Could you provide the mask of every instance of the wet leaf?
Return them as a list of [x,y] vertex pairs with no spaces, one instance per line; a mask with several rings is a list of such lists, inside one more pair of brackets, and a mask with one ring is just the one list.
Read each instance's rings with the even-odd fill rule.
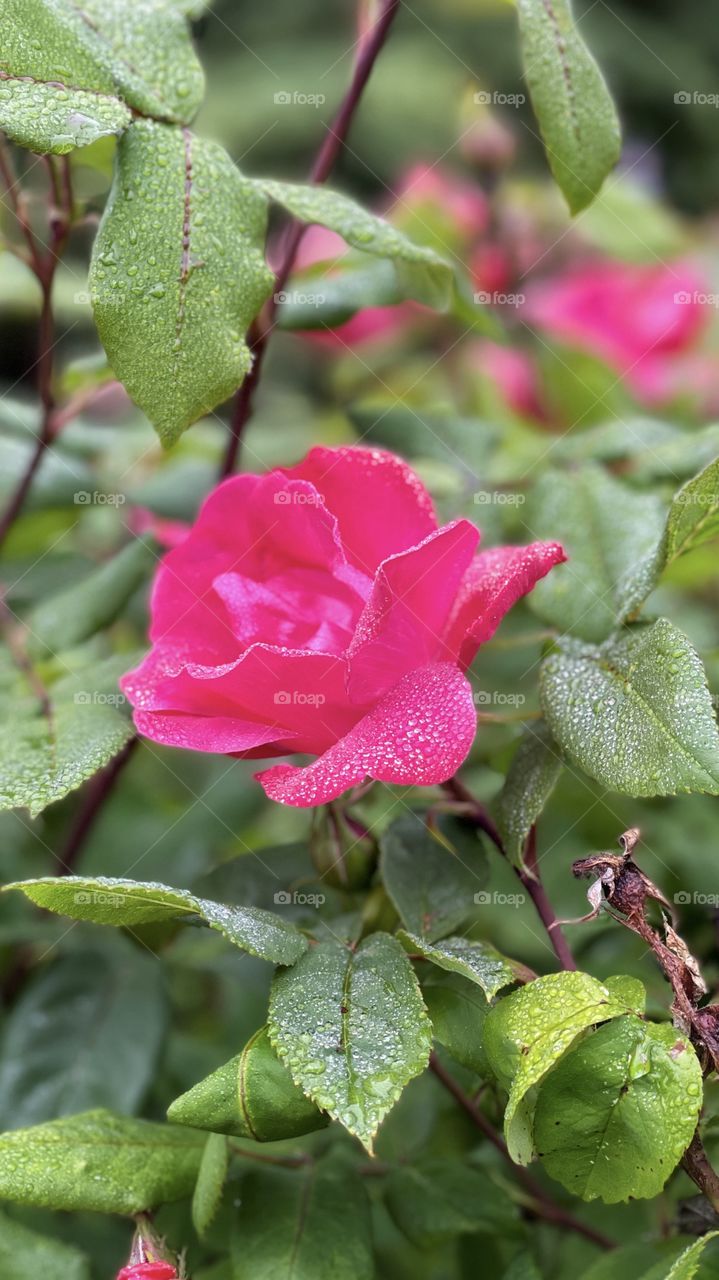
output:
[[227,1140],[223,1135],[211,1133],[206,1141],[199,1170],[192,1201],[192,1223],[199,1237],[203,1239],[219,1209],[229,1164],[229,1152]]
[[575,25],[569,0],[517,0],[525,76],[553,174],[567,201],[571,213],[575,214],[592,202],[620,155],[620,130],[617,115],[603,76]]
[[74,1211],[83,1210],[130,1215],[191,1195],[197,1177],[205,1139],[186,1129],[117,1116],[106,1110],[94,1110],[27,1129],[17,1130],[0,1135],[0,1197],[27,1206]]
[[534,725],[528,726],[508,769],[497,803],[499,828],[506,855],[516,867],[523,866],[526,843],[531,829],[541,814],[559,778],[563,765],[560,749],[543,720]]
[[407,1082],[426,1068],[431,1042],[431,1028],[413,969],[398,941],[385,933],[374,933],[354,951],[335,943],[321,943],[310,949],[294,968],[276,975],[270,999],[269,1031],[274,1047],[291,1072],[294,1081],[321,1108],[327,1111],[371,1151],[373,1139],[384,1117],[397,1100]]
[[0,127],[13,142],[32,151],[43,154],[66,154],[74,149],[91,145],[100,138],[121,133],[131,122],[131,113],[125,104],[113,96],[90,91],[0,76]]
[[0,1272],[4,1280],[47,1280],[90,1280],[89,1262],[79,1250],[56,1239],[41,1235],[10,1219],[4,1214],[0,1214]]
[[634,796],[672,795],[682,791],[719,792],[719,733],[703,666],[686,636],[665,618],[650,626],[637,628],[594,648],[569,641],[558,646],[543,663],[540,676],[540,692],[547,721],[562,750],[587,773],[608,788]]
[[580,1033],[589,1027],[622,1015],[628,1011],[626,1003],[613,997],[608,988],[590,975],[579,972],[562,972],[541,977],[502,999],[492,1008],[485,1021],[484,1034],[485,1049],[490,1065],[500,1081],[510,1091],[504,1121],[504,1133],[512,1159],[518,1164],[528,1164],[534,1156],[532,1128],[536,1086],[556,1064]]
[[408,930],[431,941],[457,928],[472,914],[476,894],[486,882],[486,861],[479,841],[473,836],[474,847],[451,843],[441,830],[430,829],[423,814],[407,813],[390,825],[380,838],[381,857],[380,862],[384,886]]
[[93,249],[90,285],[96,323],[111,366],[135,402],[147,414],[165,444],[172,444],[186,428],[236,391],[249,369],[251,358],[244,334],[271,290],[272,278],[263,256],[266,222],[266,202],[242,176],[221,146],[165,125],[144,121],[135,123],[119,143],[116,178]]
[[599,1198],[609,1203],[658,1195],[692,1139],[702,1101],[702,1072],[693,1046],[670,1025],[655,1025],[627,1016],[602,1027],[565,1055],[541,1085],[537,1100],[534,1125],[535,1142],[547,1172],[573,1193],[587,1200]]
[[459,974],[481,987],[488,1000],[493,998],[503,987],[526,979],[528,972],[525,967],[506,958],[489,943],[469,939],[465,937],[450,937],[431,944],[417,935],[402,931],[397,935],[409,951],[417,951],[428,960],[442,969]]
[[230,942],[253,955],[277,964],[292,965],[307,948],[307,940],[294,926],[270,912],[253,907],[226,906],[162,884],[139,882],[121,878],[64,876],[22,881],[5,885],[3,891],[18,889],[39,906],[74,919],[119,927],[129,927],[171,921],[194,923],[203,922],[219,932]]
[[485,1078],[491,1075],[484,1048],[483,1033],[484,1022],[490,1007],[480,987],[456,973],[432,967],[422,977],[422,991],[431,1021],[434,1039],[446,1049],[457,1062]]
[[487,1233],[491,1235],[510,1235],[516,1223],[516,1211],[503,1190],[492,1182],[485,1172],[471,1167],[458,1160],[432,1159],[415,1166],[401,1167],[390,1174],[384,1186],[386,1204],[395,1223],[409,1240],[423,1250],[462,1234]]
[[300,1136],[326,1125],[327,1119],[294,1082],[288,1069],[280,1060],[271,1045],[267,1030],[264,1026],[250,1039],[241,1053],[175,1100],[168,1110],[168,1119],[172,1122],[261,1142],[274,1141]]

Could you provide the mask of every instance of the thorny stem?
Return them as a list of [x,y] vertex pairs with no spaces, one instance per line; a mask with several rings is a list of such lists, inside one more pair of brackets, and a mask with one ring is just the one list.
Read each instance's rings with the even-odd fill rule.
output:
[[702,1143],[698,1129],[682,1160],[682,1165],[685,1171],[695,1183],[711,1205],[715,1212],[719,1213],[719,1176],[711,1164]]
[[[221,471],[221,478],[228,476],[236,469],[244,431],[253,411],[254,397],[259,383],[268,342],[276,325],[277,298],[290,276],[297,251],[307,226],[294,220],[287,228],[272,295],[265,307],[264,318],[251,326],[249,342],[254,364],[236,394],[230,429],[230,437]],[[384,0],[379,15],[371,30],[361,41],[350,85],[312,165],[308,180],[311,184],[320,185],[328,178],[343,147],[364,90],[402,0]]]
[[[531,899],[540,918],[546,929],[550,943],[563,969],[576,970],[577,966],[568,943],[562,932],[561,928],[541,880],[538,866],[536,850],[536,831],[533,826],[528,839],[525,854],[525,867],[514,866],[515,872]],[[490,815],[464,784],[456,777],[443,784],[443,789],[462,805],[466,814],[489,838],[503,857],[507,856],[499,830]]]
[[512,1166],[515,1176],[532,1198],[532,1211],[548,1222],[582,1236],[604,1250],[609,1250],[616,1247],[613,1241],[580,1220],[556,1203],[524,1168],[514,1164],[503,1139],[477,1105],[464,1091],[456,1080],[445,1068],[433,1052],[430,1057],[430,1068],[432,1072],[488,1140]]

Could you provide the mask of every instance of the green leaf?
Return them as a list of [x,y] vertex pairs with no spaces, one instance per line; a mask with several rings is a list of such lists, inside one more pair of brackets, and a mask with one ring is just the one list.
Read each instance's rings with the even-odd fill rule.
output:
[[556,1064],[579,1034],[589,1027],[619,1016],[629,1011],[625,1003],[614,998],[607,987],[589,975],[579,972],[562,972],[541,977],[502,999],[491,1009],[485,1021],[485,1049],[490,1065],[503,1085],[510,1090],[504,1121],[504,1132],[511,1157],[518,1164],[528,1164],[534,1156],[532,1121],[536,1092],[535,1087]]
[[532,726],[528,726],[508,769],[503,786],[498,798],[498,824],[506,856],[517,867],[523,867],[526,843],[531,829],[541,814],[559,778],[563,765],[560,749],[543,720]]
[[542,620],[591,642],[603,641],[624,615],[623,580],[655,545],[664,524],[664,504],[656,495],[638,493],[607,474],[601,467],[588,465],[575,472],[547,471],[536,484],[529,505],[527,524],[539,539],[550,537],[563,542],[569,559],[536,586],[528,598],[531,608]]
[[204,1238],[216,1215],[219,1208],[229,1164],[229,1151],[226,1136],[212,1133],[207,1138],[193,1195],[191,1212],[193,1225],[199,1237]]
[[702,1072],[693,1046],[670,1025],[652,1025],[630,1016],[602,1027],[568,1053],[543,1082],[537,1097],[534,1127],[535,1142],[547,1172],[570,1191],[586,1200],[600,1198],[608,1203],[658,1195],[693,1137],[702,1101]]
[[90,1280],[89,1262],[79,1250],[58,1240],[41,1235],[10,1219],[4,1214],[0,1214],[0,1273],[4,1280],[83,1280]]
[[233,1243],[233,1280],[373,1280],[375,1272],[371,1241],[370,1206],[362,1178],[351,1169],[340,1166],[338,1162],[325,1162],[300,1172],[276,1169],[249,1174],[243,1181]]
[[431,1021],[434,1039],[446,1049],[456,1061],[484,1078],[490,1074],[483,1041],[484,1022],[490,1007],[480,988],[474,983],[456,973],[433,968],[422,978],[422,991]]
[[390,223],[366,210],[349,197],[320,186],[308,186],[265,179],[256,179],[255,187],[303,222],[324,225],[342,236],[348,244],[364,252],[392,261],[401,293],[435,309],[447,310],[452,303],[454,287],[454,271],[452,265],[431,248],[416,244]]
[[294,968],[277,974],[270,997],[269,1030],[274,1047],[291,1072],[294,1081],[317,1104],[361,1140],[369,1152],[380,1124],[410,1079],[422,1072],[427,1065],[431,1041],[431,1027],[411,965],[397,940],[384,933],[374,933],[354,951],[335,943],[320,943],[307,952]]
[[651,626],[635,628],[595,649],[573,641],[559,645],[544,662],[540,674],[540,691],[545,717],[562,750],[587,773],[608,788],[634,796],[673,795],[680,791],[719,792],[719,733],[702,663],[685,635],[664,618]]
[[328,1120],[294,1082],[288,1069],[280,1060],[271,1045],[266,1026],[250,1039],[241,1053],[174,1101],[168,1110],[168,1119],[172,1122],[263,1142],[280,1140],[300,1136],[324,1126]]
[[622,603],[625,616],[633,613],[653,589],[661,576],[680,556],[719,536],[719,459],[715,459],[679,489],[672,500],[662,532],[655,544],[631,570],[622,586]]
[[294,926],[268,911],[251,907],[227,906],[195,896],[187,891],[151,882],[139,882],[121,878],[64,876],[44,878],[11,883],[3,887],[3,891],[18,889],[39,906],[74,919],[119,927],[128,927],[172,921],[193,923],[204,922],[242,950],[276,964],[293,965],[308,947],[307,940]]
[[[666,1280],[692,1280],[696,1274],[701,1261],[701,1256],[706,1246],[710,1241],[719,1237],[719,1232],[713,1230],[687,1248],[674,1263],[670,1270],[666,1274]],[[659,1280],[659,1278],[652,1277],[652,1280]]]
[[646,1007],[646,989],[642,981],[630,975],[614,975],[603,979],[604,984],[615,1002],[622,1003],[637,1014],[642,1014]]
[[192,119],[201,103],[204,90],[204,75],[194,50],[186,21],[172,0],[152,0],[151,4],[130,3],[125,0],[82,0],[81,10],[73,3],[67,7],[77,11],[76,24],[93,56],[108,72],[130,106],[145,115],[183,124]]
[[612,100],[600,70],[576,29],[569,0],[517,0],[525,76],[553,174],[567,201],[571,213],[575,214],[588,205],[598,193],[605,178],[619,158],[621,144],[619,123]]
[[114,621],[134,592],[148,577],[158,558],[153,542],[148,539],[138,538],[123,549],[109,561],[91,572],[77,584],[43,600],[28,616],[27,623],[31,633],[30,642],[38,647],[56,651],[75,646],[109,625]]
[[263,257],[267,206],[252,184],[243,178],[221,146],[184,131],[149,121],[136,122],[119,143],[115,181],[94,246],[90,274],[90,286],[96,323],[111,366],[133,399],[148,416],[165,444],[172,444],[186,428],[232,394],[248,372],[252,361],[244,335],[269,293],[273,279]]
[[13,142],[34,152],[45,154],[65,154],[74,149],[90,145],[100,138],[121,133],[130,124],[132,117],[127,105],[112,96],[82,89],[64,87],[60,84],[45,84],[23,79],[6,77],[0,73],[0,127]]
[[16,1130],[0,1135],[0,1197],[26,1206],[74,1211],[83,1210],[130,1215],[189,1196],[194,1188],[204,1145],[203,1137],[185,1129],[123,1117],[98,1109],[27,1129]]
[[451,932],[462,924],[473,911],[476,894],[486,882],[486,864],[480,842],[473,836],[475,847],[469,854],[466,845],[451,840],[456,828],[446,824],[439,830],[432,830],[421,813],[406,813],[387,828],[380,839],[380,868],[385,888],[408,930],[431,941]]
[[516,1213],[504,1190],[492,1182],[487,1174],[458,1160],[430,1159],[417,1166],[404,1166],[391,1172],[384,1185],[386,1205],[395,1223],[410,1241],[422,1249],[430,1248],[460,1234],[483,1232],[492,1235],[509,1235],[516,1224]]
[[24,989],[5,1026],[0,1055],[0,1128],[18,1128],[103,1105],[132,1114],[150,1082],[166,1026],[166,1004],[159,962],[126,944],[106,952],[84,950],[61,957],[41,973]]
[[503,987],[526,979],[528,971],[521,964],[507,959],[489,943],[469,939],[465,937],[449,937],[431,944],[417,935],[401,930],[398,936],[408,950],[420,952],[425,958],[444,970],[457,973],[481,987],[488,1001]]
[[26,805],[33,817],[51,803],[65,796],[109,762],[133,736],[132,724],[122,710],[125,700],[118,690],[118,679],[132,664],[132,653],[99,661],[90,652],[80,670],[82,651],[59,656],[58,663],[66,673],[48,685],[44,695],[26,671],[17,665],[9,653],[0,651],[0,711],[3,719],[13,725],[13,734],[4,734],[0,749],[0,810]]

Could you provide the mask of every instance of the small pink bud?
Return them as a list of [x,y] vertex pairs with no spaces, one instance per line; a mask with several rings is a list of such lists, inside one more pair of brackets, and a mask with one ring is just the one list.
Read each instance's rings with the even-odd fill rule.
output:
[[176,1268],[172,1264],[161,1261],[154,1262],[137,1262],[124,1267],[118,1272],[117,1280],[178,1280]]

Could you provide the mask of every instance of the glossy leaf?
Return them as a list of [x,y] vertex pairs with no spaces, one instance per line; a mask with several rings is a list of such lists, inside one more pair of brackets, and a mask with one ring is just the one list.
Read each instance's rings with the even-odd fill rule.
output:
[[327,1125],[327,1119],[294,1083],[288,1069],[280,1060],[272,1047],[266,1028],[261,1028],[248,1042],[242,1052],[173,1102],[168,1111],[168,1119],[172,1122],[263,1142],[297,1137]]
[[382,1120],[397,1100],[407,1082],[426,1068],[431,1042],[431,1028],[413,969],[398,941],[385,933],[374,933],[352,951],[336,943],[318,943],[293,968],[277,974],[270,997],[269,1030],[274,1047],[291,1072],[294,1081],[318,1105],[362,1141],[369,1151]]
[[207,1138],[202,1157],[192,1201],[192,1223],[198,1235],[203,1238],[218,1212],[229,1164],[229,1152],[227,1140],[223,1135],[212,1133]]
[[449,937],[431,944],[417,935],[402,931],[398,936],[409,951],[417,951],[432,963],[445,970],[457,973],[480,986],[489,1001],[504,987],[526,979],[528,971],[521,964],[509,960],[488,943],[463,937]]
[[685,635],[664,618],[651,626],[637,628],[595,649],[572,641],[558,646],[542,665],[540,680],[541,702],[551,730],[565,754],[605,787],[634,796],[672,795],[682,791],[719,792],[719,733],[702,663]]
[[456,973],[432,967],[428,973],[422,973],[422,992],[430,1018],[435,1041],[442,1045],[458,1063],[484,1077],[491,1075],[485,1052],[483,1032],[484,1022],[490,1007],[481,989],[474,983]]
[[137,404],[147,414],[165,444],[171,444],[187,428],[235,391],[252,365],[244,334],[270,291],[272,276],[263,259],[266,219],[266,203],[218,145],[178,129],[148,121],[136,122],[119,144],[116,178],[93,249],[90,285],[96,323],[111,366]]
[[56,1239],[41,1235],[0,1213],[0,1273],[4,1280],[59,1280],[90,1280],[89,1261],[79,1250]]
[[615,108],[601,72],[575,25],[569,0],[517,0],[525,76],[553,174],[567,201],[571,213],[575,214],[592,202],[620,155],[620,130]]
[[499,828],[506,855],[516,867],[523,866],[527,839],[532,827],[540,816],[560,776],[563,764],[560,750],[543,720],[536,724],[528,726],[508,769],[497,803]]
[[322,1162],[313,1169],[294,1171],[275,1169],[250,1174],[243,1180],[233,1242],[233,1280],[372,1280],[375,1272],[371,1241],[369,1202],[362,1178],[352,1170],[335,1163]]
[[128,927],[172,921],[195,923],[203,922],[219,932],[230,942],[251,954],[278,964],[293,964],[307,948],[307,941],[293,925],[264,910],[223,905],[161,884],[140,882],[119,878],[66,876],[22,881],[3,886],[5,891],[18,889],[39,906],[74,919],[119,927]]
[[190,1195],[195,1184],[204,1145],[203,1137],[185,1129],[117,1116],[106,1110],[93,1110],[30,1128],[0,1134],[0,1197],[25,1206],[131,1215]]
[[32,151],[43,154],[66,154],[74,149],[91,145],[100,138],[121,133],[131,122],[131,113],[124,103],[111,95],[75,88],[67,88],[57,84],[45,84],[23,79],[0,76],[0,127],[13,142]]
[[147,579],[158,558],[152,541],[140,538],[128,545],[106,563],[91,572],[77,584],[45,599],[31,612],[27,620],[31,645],[56,651],[77,645],[114,621],[136,589]]
[[615,1000],[605,986],[590,975],[579,972],[562,972],[541,977],[502,999],[492,1008],[485,1021],[485,1049],[490,1065],[500,1081],[510,1091],[504,1121],[504,1133],[512,1159],[518,1164],[529,1164],[534,1154],[532,1131],[534,1095],[529,1093],[556,1064],[580,1033],[590,1027],[628,1012],[626,1003]]
[[65,796],[109,762],[133,736],[133,727],[123,709],[125,701],[118,689],[118,678],[127,669],[132,654],[99,661],[89,652],[83,664],[80,651],[59,658],[56,665],[63,673],[42,692],[41,682],[32,682],[28,674],[6,652],[0,652],[0,711],[4,720],[13,724],[13,734],[5,734],[0,745],[0,809],[26,806],[34,817],[51,803]]
[[[702,1255],[706,1246],[710,1241],[719,1237],[719,1232],[711,1231],[688,1247],[673,1264],[666,1274],[666,1280],[692,1280],[696,1275],[702,1259]],[[652,1277],[652,1280],[659,1280],[659,1277]]]
[[548,1173],[585,1200],[599,1198],[609,1203],[658,1195],[694,1135],[702,1099],[702,1071],[692,1045],[669,1024],[653,1025],[631,1016],[602,1027],[567,1054],[544,1081],[538,1093],[534,1126],[535,1142]]
[[132,1114],[150,1083],[166,1025],[167,1014],[162,975],[158,961],[128,945],[101,952],[83,950],[60,957],[50,968],[41,970],[24,990],[6,1023],[0,1053],[0,1129],[18,1128],[101,1106]]
[[657,495],[638,493],[597,466],[587,465],[580,470],[569,472],[549,470],[539,480],[530,499],[527,521],[533,536],[557,538],[565,547],[569,559],[536,585],[528,598],[531,607],[544,621],[593,643],[602,641],[616,626],[624,611],[623,580],[655,545],[664,524],[664,505]]
[[466,845],[450,844],[443,832],[429,827],[423,814],[406,813],[388,827],[380,839],[382,877],[385,888],[408,930],[431,941],[448,933],[460,926],[473,912],[476,893],[481,890],[486,880],[486,861],[479,841],[473,836],[475,847],[468,854]]
[[349,197],[322,186],[309,186],[264,179],[256,181],[256,186],[270,199],[278,203],[303,222],[320,224],[333,230],[355,248],[392,261],[402,294],[440,310],[445,310],[450,306],[453,294],[454,274],[452,266],[433,249],[415,243],[390,223],[366,210]]

